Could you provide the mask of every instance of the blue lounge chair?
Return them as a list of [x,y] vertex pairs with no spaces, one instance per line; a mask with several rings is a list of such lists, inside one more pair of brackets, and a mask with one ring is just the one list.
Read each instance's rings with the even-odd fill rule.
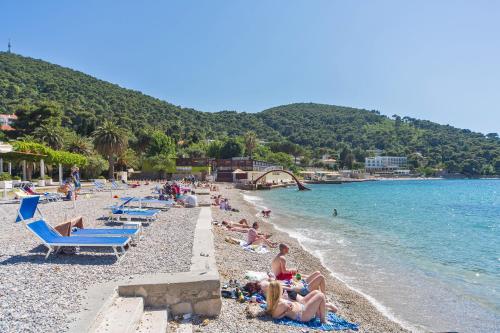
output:
[[102,191],[110,191],[111,189],[105,186],[105,184],[95,180],[93,182],[94,186],[94,190],[99,192]]
[[161,211],[158,209],[148,209],[134,208],[130,208],[124,207],[129,203],[135,198],[129,198],[120,205],[118,206],[113,206],[109,207],[110,209],[110,213],[108,217],[108,221],[113,221],[120,222],[120,219],[123,218],[130,222],[133,219],[145,220],[147,222],[154,222],[157,218],[157,214]]
[[123,190],[128,189],[128,185],[124,184],[120,184],[114,180],[112,180],[111,183],[111,189],[114,190]]
[[[32,221],[35,216],[36,212],[40,212],[38,209],[39,195],[23,198],[19,207],[16,222],[24,222],[27,228],[39,238],[48,249],[45,259],[49,257],[52,252],[56,253],[63,247],[105,247],[112,248],[118,260],[125,254],[125,248],[130,242],[130,237],[93,237],[71,236],[62,236],[51,226],[43,219]],[[117,251],[120,247],[122,255]]]
[[129,203],[138,202],[139,204],[139,208],[143,208],[143,205],[148,205],[157,204],[161,206],[161,209],[167,210],[175,203],[174,201],[166,200],[153,199],[134,197],[123,197],[119,200]]
[[[92,237],[70,236],[62,236],[42,219],[37,221],[31,222],[26,224],[27,228],[37,236],[44,244],[48,249],[45,259],[49,257],[52,252],[57,253],[63,247],[110,247],[112,248],[117,259],[121,259],[125,253],[125,247],[130,243],[130,238],[126,237]],[[117,249],[120,248],[122,253],[121,257]]]
[[[88,237],[130,237],[134,239],[138,239],[142,232],[142,228],[124,229],[103,228],[87,229],[74,228],[71,232],[71,236]],[[38,208],[39,197],[28,197],[22,199],[18,212],[16,222],[31,220],[35,218],[36,213],[38,213],[38,218],[45,220],[42,214]],[[58,235],[59,233],[55,229],[54,230]]]

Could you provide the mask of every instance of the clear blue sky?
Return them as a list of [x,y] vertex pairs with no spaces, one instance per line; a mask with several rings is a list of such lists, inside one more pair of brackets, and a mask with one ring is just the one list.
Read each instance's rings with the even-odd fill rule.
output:
[[316,102],[376,109],[387,115],[397,114],[426,119],[483,132],[500,132],[500,1],[433,1],[389,1],[279,0],[119,1],[20,1],[0,2],[0,47],[5,50],[8,38],[12,38],[13,52],[77,69],[102,79],[184,106],[206,111],[234,110],[256,112],[273,106],[295,102]]

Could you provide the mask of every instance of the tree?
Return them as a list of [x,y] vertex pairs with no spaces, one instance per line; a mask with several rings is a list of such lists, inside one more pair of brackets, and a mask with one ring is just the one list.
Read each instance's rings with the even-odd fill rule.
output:
[[71,152],[76,153],[83,155],[88,156],[91,154],[93,149],[91,140],[88,138],[82,137],[78,135],[75,134],[73,137],[69,138],[68,142],[66,146],[66,150]]
[[114,179],[114,160],[115,156],[121,154],[127,147],[128,142],[127,141],[126,132],[114,123],[110,121],[106,120],[103,124],[96,129],[93,134],[94,140],[94,145],[96,150],[103,155],[107,157],[109,165],[108,175],[109,179]]
[[482,168],[479,162],[473,159],[466,159],[462,164],[462,172],[467,175],[472,176],[474,176],[480,174]]
[[255,132],[253,131],[247,131],[244,136],[245,148],[246,154],[251,158],[252,158],[254,149],[256,148],[257,144],[257,137]]
[[208,157],[213,158],[220,159],[221,157],[222,142],[221,142],[217,140],[215,141],[213,141],[208,145],[207,154]]
[[339,155],[341,167],[343,168],[346,167],[350,169],[352,169],[354,161],[355,161],[355,157],[354,155],[349,148],[345,147],[341,150],[341,151]]
[[93,179],[97,178],[107,169],[109,169],[109,165],[108,161],[97,154],[93,154],[93,155],[87,157],[87,163],[83,169],[82,170],[82,177],[85,177],[87,179]]
[[128,168],[138,169],[140,165],[140,162],[135,151],[129,148],[122,151],[122,153],[118,155],[117,162],[117,166],[121,168],[122,171],[124,171]]
[[175,154],[174,156],[166,154],[157,154],[159,155],[152,156],[148,158],[149,161],[153,167],[153,169],[161,173],[162,177],[164,177],[164,174],[170,170],[170,169],[175,167]]
[[34,105],[24,105],[17,108],[16,112],[15,112],[18,118],[15,122],[14,127],[21,133],[32,133],[37,128],[42,126],[53,127],[59,127],[61,124],[63,115],[60,104],[50,101],[42,101]]
[[206,143],[202,141],[199,141],[201,142],[191,144],[185,149],[185,153],[191,158],[203,158],[207,156],[207,153],[208,147]]
[[157,130],[152,132],[150,139],[148,152],[148,156],[155,156],[161,154],[168,155],[170,156],[175,155],[175,144],[173,140],[163,132]]
[[224,159],[236,157],[239,157],[243,155],[243,146],[238,140],[234,138],[230,138],[224,142],[220,150],[220,157]]
[[43,143],[56,150],[61,150],[64,144],[63,135],[63,131],[62,127],[58,126],[52,126],[48,124],[44,124],[37,128],[33,132],[33,136],[37,139]]

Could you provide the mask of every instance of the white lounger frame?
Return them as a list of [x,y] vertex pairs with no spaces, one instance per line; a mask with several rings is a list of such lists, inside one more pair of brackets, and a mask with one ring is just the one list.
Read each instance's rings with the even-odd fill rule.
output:
[[[49,249],[45,257],[45,261],[49,257],[51,253],[57,254],[62,247],[74,247],[79,248],[83,246],[80,244],[74,244],[48,243],[42,238],[32,230],[28,226],[28,222],[25,220],[20,211],[20,206],[18,209],[18,214],[21,218],[21,222],[23,222],[24,226],[39,239],[41,240],[44,245]],[[127,241],[123,246],[112,246],[105,244],[86,244],[82,247],[112,247],[115,255],[119,262],[126,252],[124,247],[130,243],[132,237],[129,237]],[[37,206],[36,210],[40,215],[50,229],[54,231],[55,233],[59,234],[59,232],[53,228],[50,224],[45,221],[41,212]],[[122,251],[122,255],[119,255],[117,248],[119,247]],[[139,232],[142,233],[142,230]]]

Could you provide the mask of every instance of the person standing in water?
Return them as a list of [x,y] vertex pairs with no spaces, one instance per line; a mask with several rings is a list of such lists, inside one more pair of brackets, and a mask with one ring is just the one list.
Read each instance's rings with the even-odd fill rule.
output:
[[335,217],[337,216],[337,211],[334,207],[332,215]]

